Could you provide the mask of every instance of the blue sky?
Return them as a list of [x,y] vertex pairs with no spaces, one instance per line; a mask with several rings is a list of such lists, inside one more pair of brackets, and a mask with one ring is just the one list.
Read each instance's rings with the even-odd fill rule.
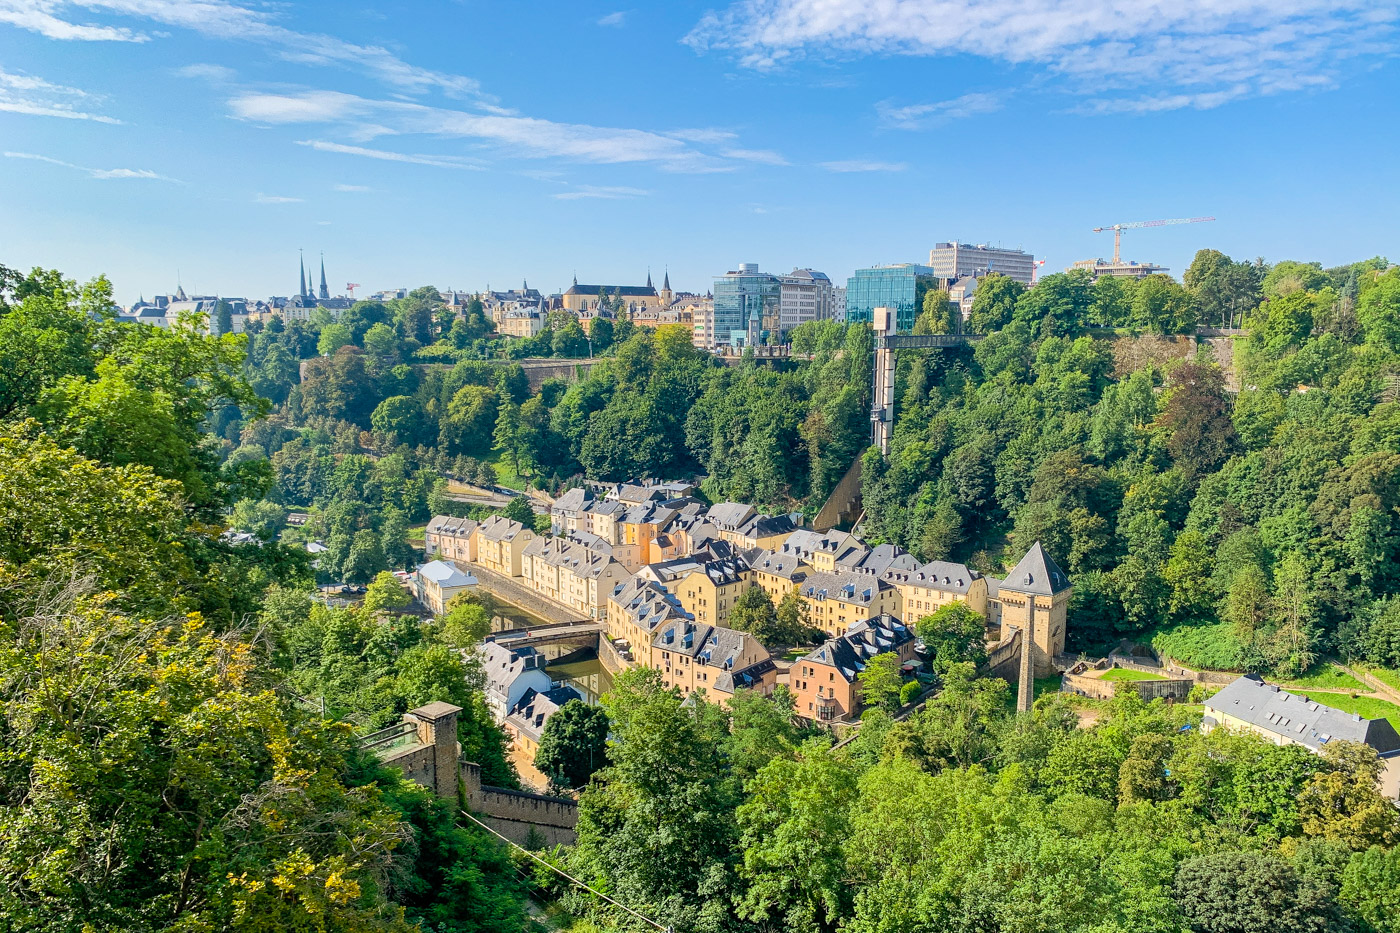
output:
[[350,280],[369,290],[401,286],[566,288],[575,273],[581,282],[634,283],[669,268],[676,289],[708,290],[714,275],[749,260],[776,272],[809,265],[842,279],[860,265],[923,260],[935,240],[988,241],[1032,250],[1052,270],[1111,250],[1111,238],[1090,229],[1114,222],[1215,215],[1217,222],[1125,233],[1124,257],[1182,268],[1205,245],[1242,257],[1317,259],[1329,265],[1380,254],[1400,260],[1400,88],[1394,59],[1400,12],[1387,0],[774,0],[596,3],[591,0],[422,0],[397,4],[212,0],[0,0],[0,263],[59,267],[80,279],[106,271],[123,301],[174,289],[177,273],[188,290],[257,297],[294,291],[299,247],[313,266],[323,250],[333,291]]

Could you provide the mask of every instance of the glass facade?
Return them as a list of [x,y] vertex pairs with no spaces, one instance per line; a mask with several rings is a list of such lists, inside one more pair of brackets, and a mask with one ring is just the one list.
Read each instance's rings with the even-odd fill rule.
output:
[[756,266],[747,263],[741,270],[716,277],[714,286],[713,311],[713,338],[716,343],[734,346],[748,346],[762,343],[768,333],[778,331],[781,285],[777,276],[758,272]]
[[856,270],[849,279],[846,291],[846,322],[872,322],[874,307],[887,307],[895,309],[897,331],[904,332],[912,330],[925,292],[936,285],[934,270],[930,266],[908,263]]

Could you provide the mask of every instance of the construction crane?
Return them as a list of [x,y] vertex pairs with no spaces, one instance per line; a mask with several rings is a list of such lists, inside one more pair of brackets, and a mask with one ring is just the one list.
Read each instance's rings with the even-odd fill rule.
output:
[[1098,233],[1112,230],[1114,234],[1114,243],[1113,262],[1117,265],[1120,261],[1121,234],[1123,230],[1214,221],[1215,217],[1196,217],[1194,218],[1172,219],[1124,223],[1094,228],[1092,232]]
[[354,290],[362,286],[356,283],[347,283],[346,288],[349,293],[351,300],[354,296]]

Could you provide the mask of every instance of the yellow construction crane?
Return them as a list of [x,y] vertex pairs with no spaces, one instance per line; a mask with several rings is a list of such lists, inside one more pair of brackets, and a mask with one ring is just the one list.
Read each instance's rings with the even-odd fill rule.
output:
[[1172,219],[1124,223],[1103,227],[1094,228],[1092,232],[1105,232],[1110,230],[1114,231],[1114,243],[1113,262],[1117,265],[1120,261],[1121,234],[1123,230],[1214,221],[1215,217],[1196,217],[1194,218]]

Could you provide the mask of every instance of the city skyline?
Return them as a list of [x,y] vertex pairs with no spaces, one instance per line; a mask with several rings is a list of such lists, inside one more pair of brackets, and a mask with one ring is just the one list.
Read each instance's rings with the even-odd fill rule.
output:
[[1212,214],[1216,223],[1125,233],[1124,258],[1167,265],[1178,278],[1197,248],[1214,247],[1241,259],[1317,259],[1328,265],[1399,251],[1391,218],[1400,204],[1382,158],[1395,144],[1394,9],[1378,2],[1265,4],[1200,0],[1133,18],[1104,3],[1079,4],[1073,13],[1046,2],[845,4],[795,0],[621,8],[608,4],[544,4],[523,35],[513,5],[481,2],[435,3],[415,19],[309,2],[270,8],[225,1],[0,0],[0,211],[13,221],[0,234],[0,255],[8,265],[60,267],[82,278],[108,273],[122,302],[173,289],[255,297],[292,294],[290,267],[301,248],[312,265],[325,252],[331,293],[434,285],[473,291],[530,282],[546,294],[566,290],[571,280],[638,283],[668,271],[676,291],[704,292],[743,261],[775,274],[809,266],[841,283],[858,267],[925,260],[936,241],[958,240],[1024,249],[1047,261],[1043,273],[1113,251],[1110,236],[1090,230],[1115,223]]

